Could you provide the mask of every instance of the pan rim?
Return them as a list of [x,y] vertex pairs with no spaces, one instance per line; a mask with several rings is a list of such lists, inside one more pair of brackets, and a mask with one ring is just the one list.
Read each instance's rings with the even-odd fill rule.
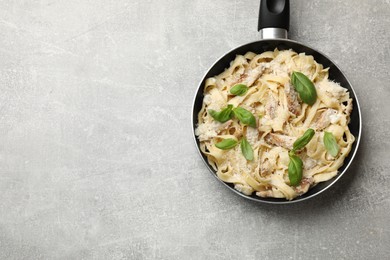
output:
[[[318,195],[329,189],[332,186],[345,174],[354,160],[360,145],[361,136],[362,132],[362,119],[360,105],[355,91],[352,84],[349,80],[345,75],[344,71],[331,59],[328,56],[314,48],[309,45],[301,43],[297,41],[289,39],[282,39],[276,38],[274,39],[265,39],[249,42],[233,48],[226,52],[215,61],[208,69],[201,79],[197,86],[193,100],[192,104],[191,125],[192,133],[197,150],[200,157],[203,162],[209,170],[212,175],[227,188],[232,191],[244,198],[253,201],[260,203],[273,204],[290,204],[305,201]],[[350,86],[353,93],[356,104],[357,109],[359,118],[359,124],[358,135],[355,140],[356,146],[353,152],[349,161],[342,172],[337,174],[329,185],[315,193],[310,195],[306,197],[297,197],[291,200],[270,201],[264,200],[260,197],[252,197],[244,194],[236,190],[220,179],[218,177],[203,157],[201,151],[197,142],[197,138],[195,134],[194,115],[196,99],[203,82],[210,71],[217,63],[227,55],[232,52],[244,46],[261,42],[268,42],[271,41],[283,41],[292,43],[304,46],[318,53],[324,57],[329,61],[339,70],[346,80]]]

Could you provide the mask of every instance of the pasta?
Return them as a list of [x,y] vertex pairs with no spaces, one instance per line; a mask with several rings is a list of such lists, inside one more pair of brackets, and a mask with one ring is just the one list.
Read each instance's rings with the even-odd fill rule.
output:
[[[324,68],[311,56],[289,50],[276,50],[257,54],[249,52],[244,55],[237,55],[235,59],[225,71],[218,75],[205,80],[203,105],[198,115],[198,123],[195,133],[199,140],[202,153],[206,155],[208,162],[222,181],[233,184],[235,189],[247,195],[255,194],[261,197],[283,198],[291,200],[305,193],[317,183],[326,181],[336,176],[345,159],[348,155],[355,139],[349,130],[348,125],[352,108],[352,101],[347,90],[336,83],[328,79],[328,68]],[[303,162],[303,176],[298,186],[291,186],[288,175],[289,153],[293,146],[294,141],[302,135],[309,127],[315,130],[314,136],[298,155]],[[229,104],[241,107],[251,112],[256,117],[256,128],[250,127],[233,118],[223,123],[217,122],[209,113],[210,109],[220,111]],[[294,70],[303,73],[314,83],[317,94],[317,98],[313,106],[303,103],[290,81],[291,74]],[[246,138],[253,150],[254,158],[250,161],[243,156],[239,145],[229,150],[218,149],[215,144],[224,139],[240,140],[242,136]],[[334,136],[340,149],[338,154],[334,157],[327,152],[323,139],[325,131],[331,132]],[[242,96],[234,96],[228,91],[236,84],[245,84],[249,90]]]

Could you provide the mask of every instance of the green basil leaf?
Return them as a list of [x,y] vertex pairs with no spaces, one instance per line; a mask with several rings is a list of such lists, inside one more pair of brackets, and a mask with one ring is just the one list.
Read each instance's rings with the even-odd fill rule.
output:
[[302,177],[303,163],[301,159],[298,156],[294,155],[290,155],[290,161],[288,167],[288,174],[291,186],[297,186],[300,184]]
[[249,111],[243,108],[239,107],[235,108],[233,110],[234,115],[244,124],[245,124],[254,128],[256,127],[256,120],[253,114]]
[[293,72],[291,76],[291,82],[295,89],[298,93],[302,101],[307,104],[312,105],[315,103],[317,96],[316,90],[314,85],[312,81],[306,76],[302,73],[298,72]]
[[242,96],[248,91],[248,87],[246,85],[242,84],[238,84],[234,86],[230,89],[230,93],[234,95]]
[[301,149],[307,145],[310,141],[314,135],[315,133],[315,131],[313,129],[309,128],[310,129],[306,130],[304,134],[294,142],[293,147],[293,151],[296,151]]
[[242,153],[247,160],[252,161],[254,157],[253,154],[253,150],[251,146],[245,137],[243,137],[240,145]]
[[334,157],[336,157],[339,152],[339,147],[336,140],[334,136],[331,132],[327,132],[325,131],[324,135],[324,139],[323,139],[325,147],[330,154]]
[[229,104],[228,106],[219,112],[216,111],[211,109],[208,110],[209,114],[217,121],[223,123],[231,119],[233,115],[232,111],[233,107],[233,105]]
[[216,147],[223,150],[227,150],[232,148],[236,146],[237,145],[237,141],[231,138],[227,138],[229,139],[224,139],[224,140],[220,142],[215,144]]

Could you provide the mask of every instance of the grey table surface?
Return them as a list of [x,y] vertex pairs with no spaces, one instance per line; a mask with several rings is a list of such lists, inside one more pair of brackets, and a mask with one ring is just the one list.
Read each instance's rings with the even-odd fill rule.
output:
[[328,191],[311,200],[297,204],[278,206],[256,204],[245,200],[226,189],[211,176],[198,155],[193,140],[190,118],[193,97],[199,80],[217,58],[233,47],[259,39],[257,29],[258,1],[241,0],[191,1],[180,0],[146,1],[87,1],[0,1],[0,259],[390,259],[390,140],[389,136],[390,92],[389,77],[390,1],[292,0],[290,38],[306,43],[329,55],[344,71],[354,86],[361,103],[364,129],[360,150],[350,171]]

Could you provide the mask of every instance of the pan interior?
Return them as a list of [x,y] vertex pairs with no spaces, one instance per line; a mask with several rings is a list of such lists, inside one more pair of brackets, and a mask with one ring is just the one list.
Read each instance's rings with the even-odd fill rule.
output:
[[[198,88],[194,103],[193,112],[193,129],[195,129],[197,124],[197,116],[202,106],[203,98],[203,88],[206,79],[219,74],[229,67],[230,62],[234,60],[237,55],[242,55],[249,51],[259,54],[266,51],[271,51],[277,48],[280,50],[287,50],[291,49],[298,53],[304,53],[307,55],[312,55],[316,61],[324,66],[324,68],[329,67],[329,79],[339,83],[342,87],[347,88],[353,101],[353,109],[350,117],[351,119],[349,125],[350,130],[356,139],[349,155],[345,160],[343,165],[339,170],[339,174],[335,177],[325,182],[322,182],[311,188],[307,193],[292,200],[294,202],[304,200],[317,194],[329,187],[343,175],[355,154],[359,140],[361,128],[360,115],[358,104],[352,87],[347,79],[337,66],[325,56],[317,51],[309,47],[294,41],[288,40],[277,39],[273,40],[262,40],[244,45],[232,50],[218,60],[209,70],[204,77]],[[235,190],[232,184],[226,183],[221,182],[240,195],[253,200],[274,203],[287,203],[286,199],[262,198],[255,195],[247,196]],[[210,170],[217,178],[215,171],[208,165],[206,156],[203,155],[199,150],[204,160]],[[198,148],[199,149],[199,140],[195,137]]]

